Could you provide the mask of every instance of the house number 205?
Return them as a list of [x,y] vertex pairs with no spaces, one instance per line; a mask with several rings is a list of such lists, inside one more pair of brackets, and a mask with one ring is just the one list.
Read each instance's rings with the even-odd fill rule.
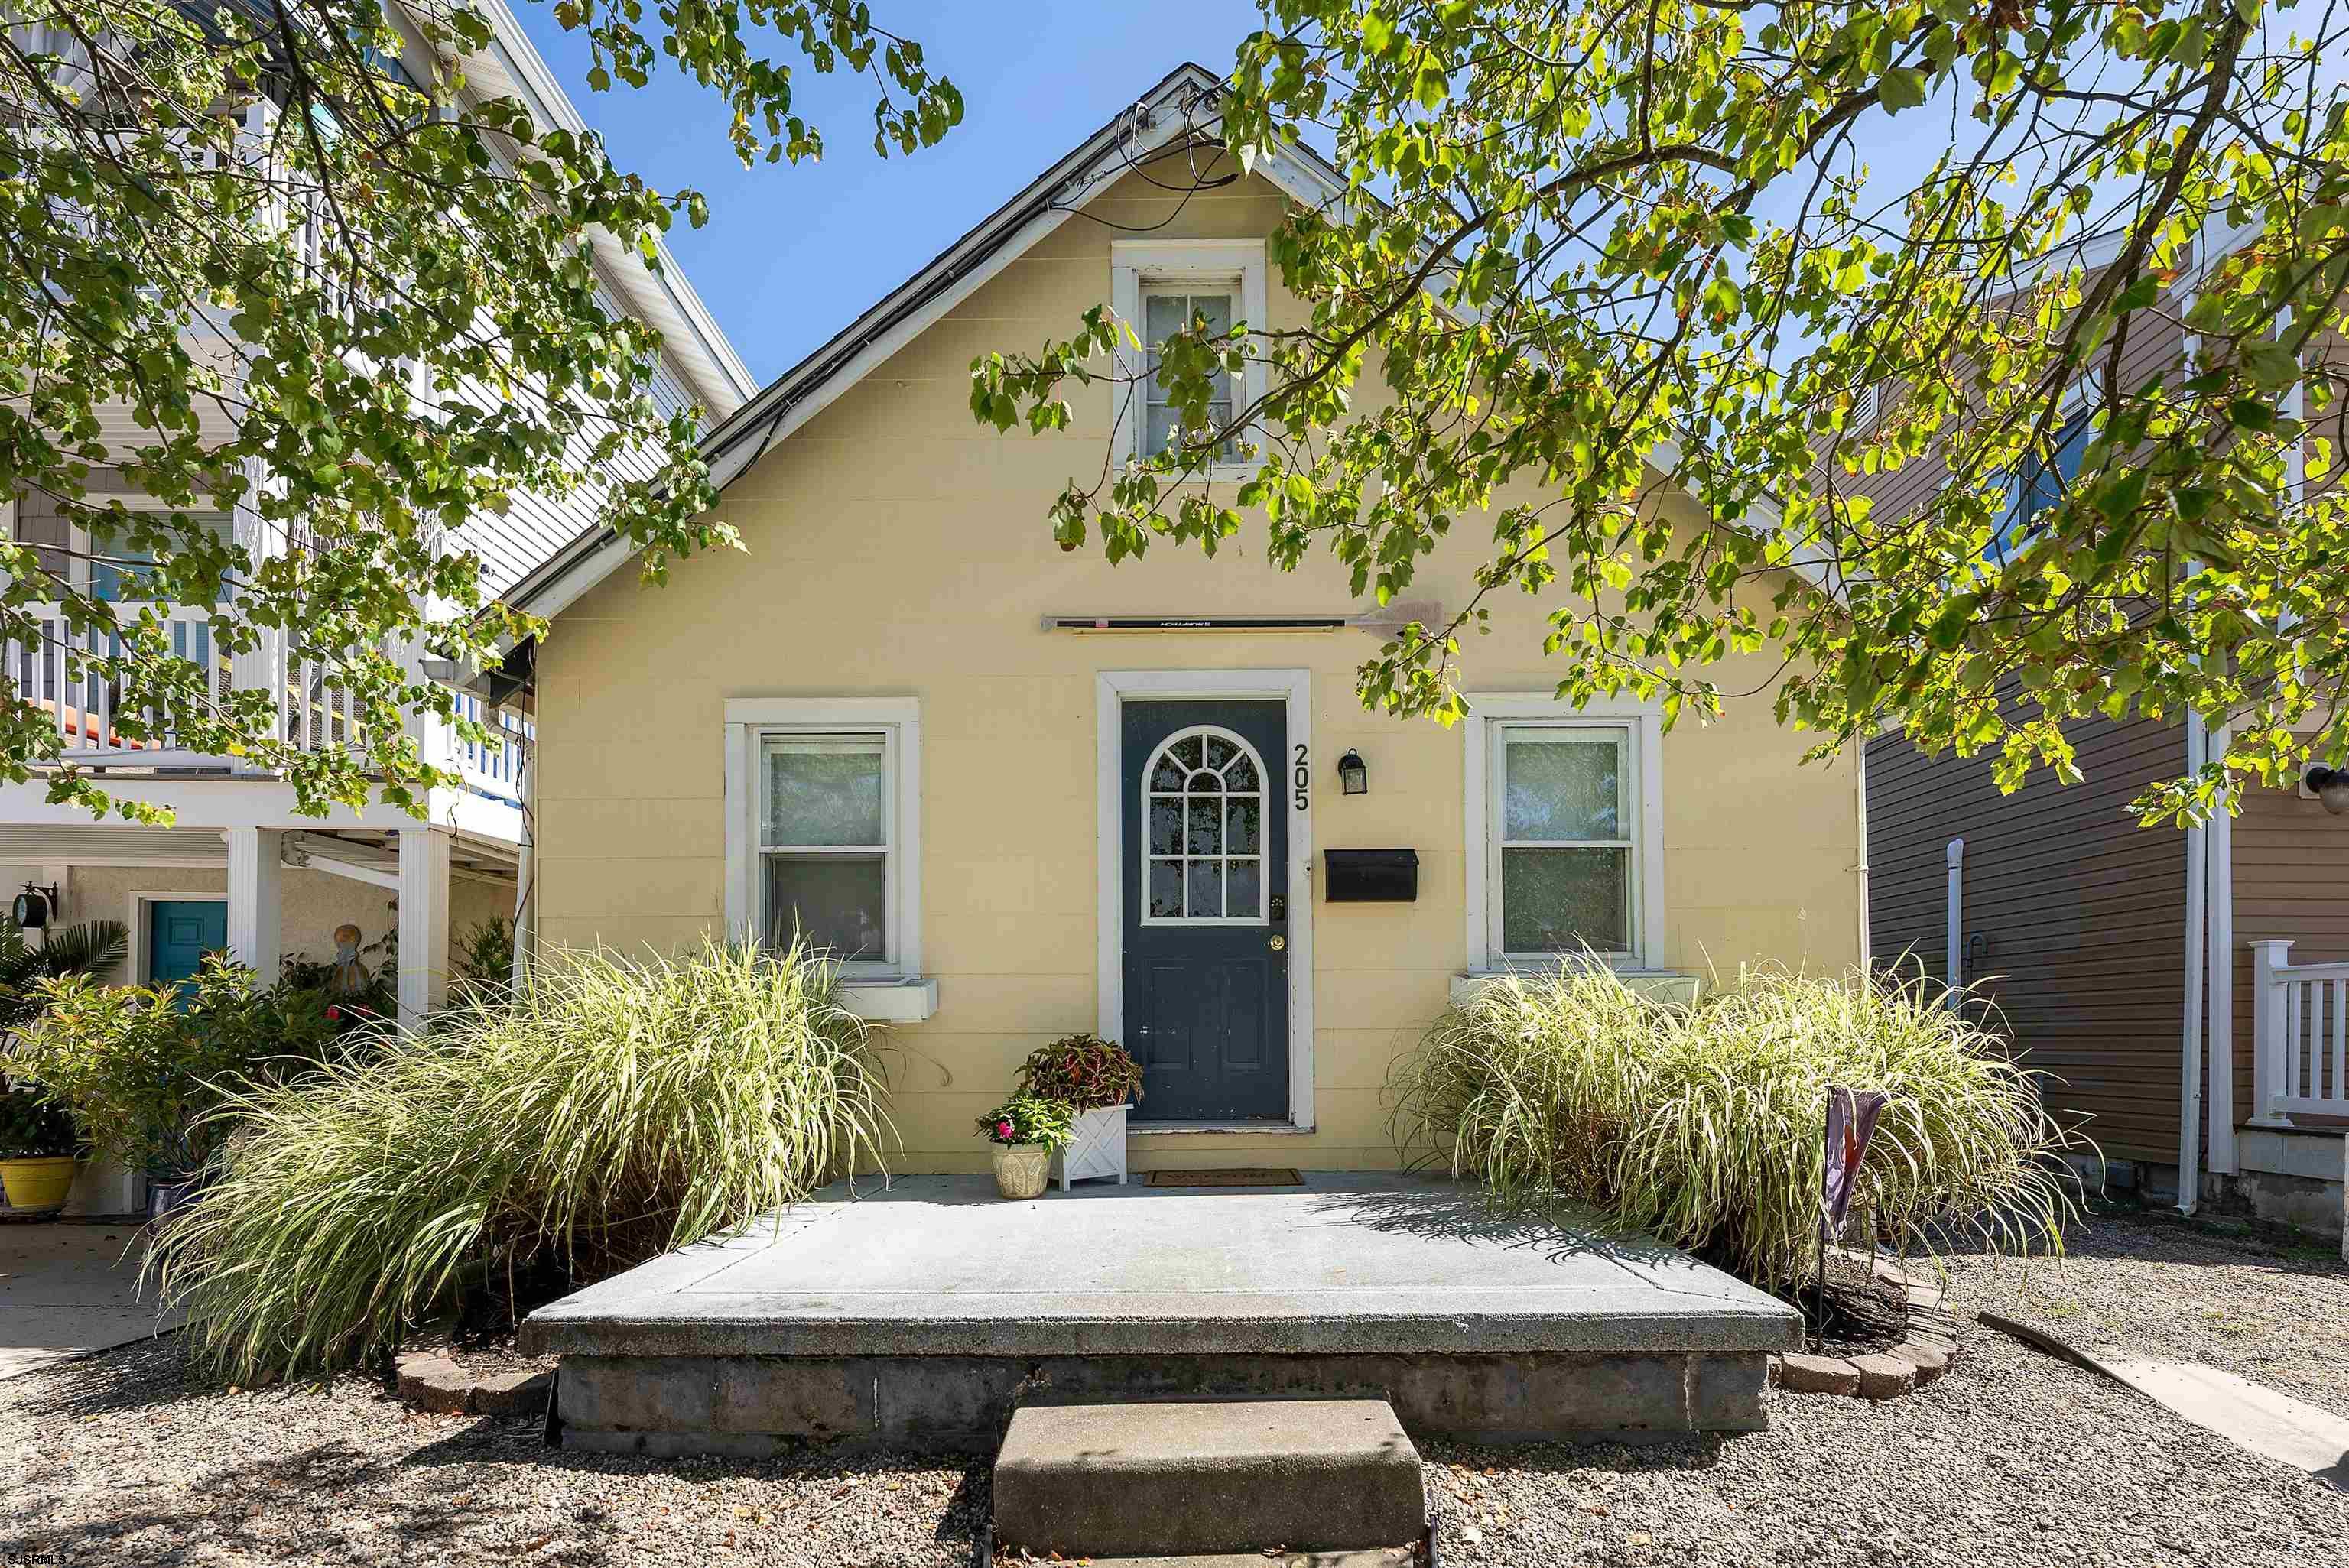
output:
[[1309,773],[1307,745],[1300,743],[1295,747],[1295,763],[1293,774],[1295,809],[1301,811],[1307,809],[1309,800]]

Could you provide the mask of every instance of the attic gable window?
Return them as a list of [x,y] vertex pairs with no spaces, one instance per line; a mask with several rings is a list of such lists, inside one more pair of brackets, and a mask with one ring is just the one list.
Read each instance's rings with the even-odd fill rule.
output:
[[[1159,383],[1159,346],[1177,332],[1197,328],[1210,334],[1228,333],[1234,319],[1232,289],[1218,293],[1195,292],[1187,285],[1174,289],[1152,288],[1145,294],[1143,333],[1145,378],[1140,389],[1143,411],[1141,456],[1155,457],[1178,442],[1180,410],[1170,403],[1167,389]],[[1228,372],[1216,377],[1216,393],[1208,406],[1209,429],[1222,428],[1232,418],[1233,378]],[[1237,443],[1226,442],[1218,449],[1217,460],[1237,460]]]
[[[1179,414],[1157,382],[1156,344],[1203,317],[1212,331],[1226,332],[1240,323],[1255,328],[1267,322],[1267,268],[1264,242],[1260,240],[1114,242],[1112,248],[1112,302],[1118,315],[1132,326],[1142,346],[1122,352],[1122,378],[1112,386],[1114,449],[1123,459],[1148,459],[1176,442]],[[1238,373],[1221,376],[1209,412],[1220,426],[1262,394],[1265,383],[1264,366],[1251,363]],[[1237,440],[1221,448],[1206,469],[1208,477],[1224,478],[1244,471]]]

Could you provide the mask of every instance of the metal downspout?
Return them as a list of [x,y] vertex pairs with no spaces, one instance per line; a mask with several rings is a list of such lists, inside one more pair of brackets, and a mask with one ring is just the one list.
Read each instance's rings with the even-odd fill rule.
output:
[[1945,849],[1946,887],[1945,1004],[1952,1012],[1959,1010],[1961,988],[1962,950],[1962,882],[1964,841],[1961,837],[1950,840]]
[[[2201,1133],[2202,1072],[2207,868],[2206,828],[2199,823],[2187,829],[2182,1026],[2181,1030],[2181,1098],[2179,1116],[2178,1211],[2191,1216],[2199,1206],[2199,1161]],[[2189,713],[2186,732],[2187,765],[2189,775],[2199,773],[2207,755],[2206,729],[2199,714]]]

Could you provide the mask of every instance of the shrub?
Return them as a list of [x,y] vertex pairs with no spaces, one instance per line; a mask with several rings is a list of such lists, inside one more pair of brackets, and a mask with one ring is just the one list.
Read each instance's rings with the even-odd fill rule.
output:
[[98,921],[49,930],[40,945],[28,944],[21,929],[9,923],[0,930],[0,1032],[17,1029],[31,1022],[43,1008],[37,982],[77,975],[95,975],[113,968],[128,954],[129,928],[119,922]]
[[1869,976],[1843,982],[1768,969],[1749,971],[1687,1009],[1648,1000],[1601,967],[1500,981],[1445,1015],[1398,1068],[1391,1095],[1399,1142],[1485,1183],[1497,1200],[1584,1205],[1604,1222],[1702,1253],[1764,1288],[1789,1292],[1810,1274],[1817,1233],[1826,1088],[1837,1084],[1890,1095],[1856,1188],[1855,1214],[1880,1238],[1930,1251],[1961,1228],[2009,1248],[2061,1247],[2061,1222],[2072,1211],[2054,1156],[2075,1140],[2047,1116],[2031,1078],[1991,1036],[1916,985]]
[[502,990],[511,985],[515,952],[515,932],[512,921],[500,915],[474,924],[460,940],[456,958],[457,977],[461,983]]
[[1030,1054],[1019,1070],[1019,1085],[1026,1093],[1067,1100],[1078,1112],[1138,1103],[1143,1090],[1143,1071],[1136,1059],[1122,1047],[1089,1033],[1068,1036]]
[[999,1106],[978,1119],[977,1128],[988,1141],[1002,1145],[1039,1145],[1054,1151],[1067,1147],[1074,1139],[1075,1108],[1066,1099],[1021,1092],[1013,1095]]
[[0,1160],[69,1156],[78,1152],[81,1141],[69,1116],[37,1090],[22,1085],[0,1088]]
[[36,983],[32,992],[44,1009],[22,1032],[10,1056],[9,1069],[36,1085],[72,1115],[98,1156],[175,1180],[202,1167],[227,1130],[216,1112],[254,1082],[299,1075],[324,1060],[341,1029],[323,995],[286,986],[259,987],[252,972],[212,954],[191,983],[107,986],[78,975]]
[[223,1109],[242,1126],[204,1194],[167,1230],[150,1256],[168,1302],[187,1311],[199,1360],[231,1379],[332,1369],[388,1354],[417,1323],[494,1302],[518,1312],[523,1283],[579,1284],[714,1234],[739,1231],[854,1164],[877,1162],[888,1130],[864,1025],[831,1001],[832,969],[801,952],[777,956],[710,944],[676,959],[626,960],[602,951],[554,954],[511,1000],[466,994],[424,1033],[392,1036],[372,1059],[342,1061],[295,1084],[260,1087]]

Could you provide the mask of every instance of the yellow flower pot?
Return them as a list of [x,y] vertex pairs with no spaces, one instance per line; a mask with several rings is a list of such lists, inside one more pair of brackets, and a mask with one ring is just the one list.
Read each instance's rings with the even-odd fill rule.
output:
[[1032,1199],[1040,1196],[1045,1190],[1051,1152],[1040,1144],[999,1145],[994,1150],[994,1171],[1000,1196],[1009,1199]]
[[4,1189],[8,1204],[14,1209],[35,1212],[62,1208],[70,1191],[78,1161],[71,1156],[18,1158],[0,1161],[0,1189]]

